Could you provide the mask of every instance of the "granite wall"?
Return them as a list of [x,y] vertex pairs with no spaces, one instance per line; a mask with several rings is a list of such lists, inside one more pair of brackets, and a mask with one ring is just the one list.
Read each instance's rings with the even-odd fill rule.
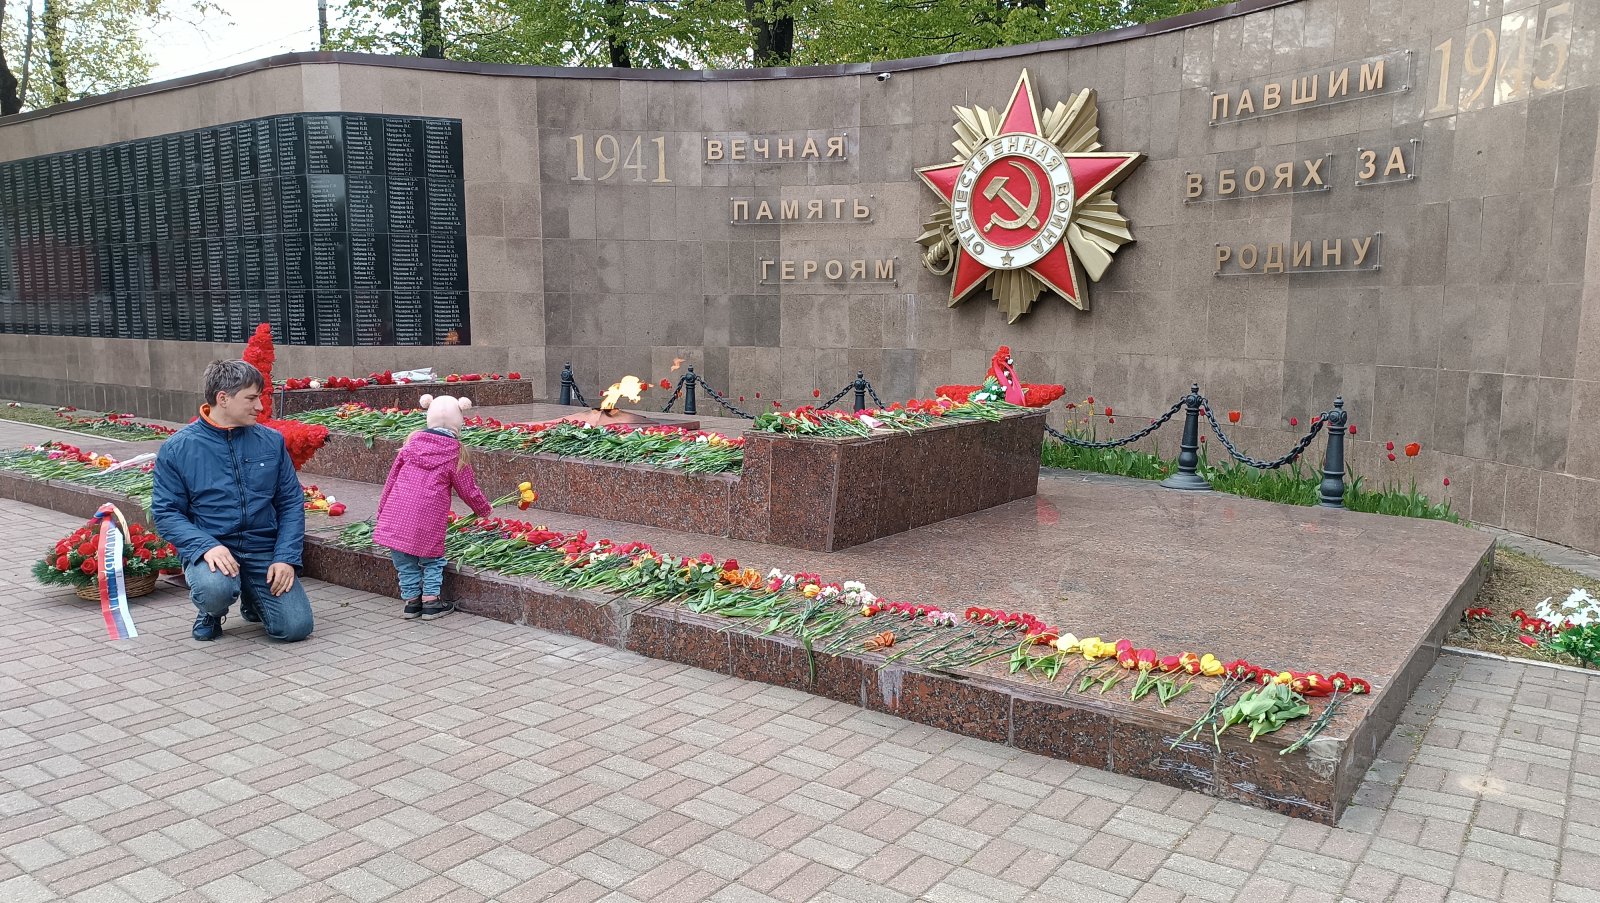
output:
[[[562,71],[327,54],[284,56],[13,118],[0,125],[0,161],[286,112],[335,111],[456,117],[464,128],[473,346],[450,348],[287,348],[279,351],[280,374],[353,373],[431,365],[437,370],[523,371],[547,397],[567,359],[587,392],[627,372],[659,380],[679,356],[750,404],[806,402],[864,369],[886,400],[978,378],[997,344],[1011,345],[1024,380],[1061,383],[1117,407],[1119,431],[1161,411],[1194,379],[1220,409],[1240,409],[1243,445],[1257,454],[1275,453],[1341,392],[1358,427],[1352,466],[1370,484],[1414,481],[1473,520],[1600,551],[1600,326],[1600,245],[1589,240],[1600,102],[1595,73],[1600,6],[1566,0],[1255,0],[1129,32],[955,57],[822,69],[697,73]],[[951,160],[953,105],[1003,108],[1025,68],[1045,109],[1093,88],[1105,149],[1148,155],[1114,194],[1135,233],[1081,310],[1048,296],[1011,325],[985,293],[948,308],[949,280],[923,270],[916,238],[939,203],[914,170]],[[239,349],[204,344],[0,335],[0,396],[167,413],[188,409],[199,365]],[[1420,457],[1388,462],[1385,442],[1423,444]]]

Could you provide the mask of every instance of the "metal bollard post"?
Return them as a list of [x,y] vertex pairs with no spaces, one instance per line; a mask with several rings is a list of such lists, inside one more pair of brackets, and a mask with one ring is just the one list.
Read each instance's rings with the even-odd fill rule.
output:
[[853,385],[855,398],[854,399],[854,411],[862,411],[866,409],[866,394],[867,382],[864,377],[864,371],[859,371]]
[[570,362],[565,362],[560,377],[559,404],[565,406],[572,406],[572,391],[574,380]]
[[689,365],[687,374],[684,378],[685,382],[684,391],[684,402],[683,413],[687,415],[697,414],[696,397],[696,382],[698,378],[693,365]]
[[1340,396],[1335,399],[1333,412],[1328,415],[1325,426],[1328,436],[1328,442],[1323,471],[1323,478],[1319,488],[1320,506],[1331,508],[1344,508],[1343,498],[1345,493],[1345,457],[1344,442],[1347,429],[1348,413],[1343,410],[1344,399]]
[[1178,461],[1179,470],[1161,482],[1162,487],[1192,491],[1204,491],[1212,489],[1210,484],[1197,473],[1199,441],[1199,420],[1202,401],[1196,382],[1185,400],[1186,411]]

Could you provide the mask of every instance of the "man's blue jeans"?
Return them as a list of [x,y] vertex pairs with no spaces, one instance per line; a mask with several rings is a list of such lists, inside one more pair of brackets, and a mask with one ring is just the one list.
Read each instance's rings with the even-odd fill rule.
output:
[[422,597],[438,597],[442,588],[443,574],[446,562],[444,557],[429,558],[411,555],[397,550],[391,550],[391,557],[397,572],[402,600],[410,600]]
[[290,589],[279,596],[272,595],[265,575],[272,562],[270,554],[247,554],[229,549],[241,568],[238,577],[230,577],[220,571],[213,572],[202,559],[184,570],[190,590],[191,600],[202,613],[220,616],[226,614],[233,601],[243,595],[258,606],[268,637],[288,642],[303,640],[313,631],[313,618],[309,600],[300,580],[296,579]]

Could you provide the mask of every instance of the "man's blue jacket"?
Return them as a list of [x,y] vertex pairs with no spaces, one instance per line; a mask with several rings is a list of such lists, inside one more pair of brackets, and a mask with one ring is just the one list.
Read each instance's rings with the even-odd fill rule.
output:
[[202,416],[165,441],[157,452],[152,503],[152,517],[161,536],[175,545],[186,568],[200,561],[208,550],[220,544],[239,554],[270,555],[272,560],[301,568],[305,523],[303,491],[280,432],[261,426],[223,428],[211,422],[202,408]]

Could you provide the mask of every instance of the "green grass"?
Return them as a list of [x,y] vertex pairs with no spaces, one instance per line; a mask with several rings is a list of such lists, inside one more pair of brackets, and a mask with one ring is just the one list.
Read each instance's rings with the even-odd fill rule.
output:
[[[1258,470],[1231,460],[1220,465],[1210,463],[1203,448],[1197,470],[1217,491],[1284,504],[1310,506],[1318,504],[1321,472],[1298,461],[1274,470]],[[1040,453],[1043,466],[1158,480],[1178,470],[1176,461],[1128,449],[1087,449],[1047,439]],[[1409,487],[1385,486],[1377,490],[1367,489],[1361,476],[1346,475],[1344,503],[1347,510],[1463,523],[1447,502],[1435,503],[1417,490],[1414,480]]]

